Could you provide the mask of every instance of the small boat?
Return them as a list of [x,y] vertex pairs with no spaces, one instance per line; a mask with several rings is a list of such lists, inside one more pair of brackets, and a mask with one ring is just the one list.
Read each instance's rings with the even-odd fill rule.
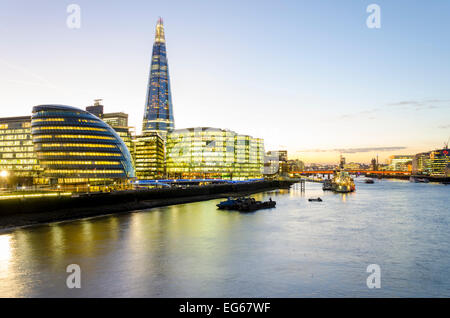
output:
[[373,184],[374,182],[374,180],[372,179],[365,179],[364,183],[365,182],[367,184]]
[[323,185],[322,189],[325,191],[332,190],[333,188],[332,183],[330,179],[326,179],[323,183]]
[[309,198],[308,201],[311,202],[322,202],[323,200],[319,197],[317,198]]
[[422,178],[411,176],[410,178],[410,182],[421,183],[429,183],[429,180],[426,178]]

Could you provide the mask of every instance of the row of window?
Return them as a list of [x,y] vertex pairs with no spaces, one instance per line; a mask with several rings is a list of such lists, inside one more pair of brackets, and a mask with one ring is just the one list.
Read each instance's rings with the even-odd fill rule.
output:
[[0,146],[21,146],[19,145],[28,146],[33,145],[33,144],[32,140],[26,140],[22,141],[12,141],[0,142]]
[[45,172],[49,174],[124,174],[123,170],[108,170],[104,169],[96,170],[77,170],[69,169],[71,170],[61,169],[49,169],[45,171]]
[[29,134],[12,134],[8,135],[0,136],[0,140],[25,140],[31,138]]
[[47,161],[44,160],[40,161],[40,164],[45,165],[118,165],[121,163],[118,161]]
[[107,129],[103,128],[92,127],[82,126],[41,126],[39,127],[32,127],[33,131],[36,130],[73,130],[92,131],[104,131],[104,132],[108,131]]
[[84,144],[80,143],[80,144],[69,143],[65,144],[67,143],[60,144],[62,143],[44,143],[40,145],[44,148],[63,147],[74,147],[93,148],[116,148],[116,146],[112,144]]
[[93,152],[44,152],[43,154],[42,152],[42,156],[101,156],[106,157],[113,156],[120,157],[123,155],[120,153],[113,153]]
[[60,139],[58,138],[65,139],[93,139],[112,140],[116,140],[114,139],[116,138],[107,136],[87,135],[37,135],[36,134],[35,139],[53,139],[51,138]]

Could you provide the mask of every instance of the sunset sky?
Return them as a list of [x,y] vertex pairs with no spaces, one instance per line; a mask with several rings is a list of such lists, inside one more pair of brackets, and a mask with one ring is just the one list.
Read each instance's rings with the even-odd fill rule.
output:
[[[200,1],[189,0],[139,1],[45,1],[0,0],[0,117],[27,115],[35,104],[62,104],[85,108],[97,98],[103,98],[106,112],[124,111],[130,115],[130,124],[141,130],[155,24],[160,15],[164,20],[176,128],[204,126],[230,129],[240,133],[264,138],[266,150],[288,149],[290,157],[318,163],[336,163],[341,153],[350,161],[367,162],[378,154],[382,163],[391,154],[410,154],[442,147],[450,135],[450,0],[420,1],[337,1],[333,0],[287,1],[242,0]],[[81,29],[71,29],[66,26],[67,6],[73,2],[81,7]],[[368,29],[366,6],[375,2],[381,7],[381,29]]]

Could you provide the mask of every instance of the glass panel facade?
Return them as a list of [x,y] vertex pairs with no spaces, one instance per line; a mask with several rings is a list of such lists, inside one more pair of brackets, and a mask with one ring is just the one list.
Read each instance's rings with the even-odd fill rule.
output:
[[10,178],[18,178],[17,183],[26,183],[31,184],[34,178],[39,176],[41,169],[38,163],[36,155],[33,146],[31,132],[31,116],[24,116],[22,117],[0,118],[0,171],[6,171]]
[[156,132],[165,139],[167,132],[174,129],[174,125],[173,110],[170,86],[170,81],[166,51],[164,28],[162,19],[159,19],[156,28],[155,41],[153,47],[150,71],[147,92],[146,103],[143,122],[143,134]]
[[438,177],[442,177],[449,176],[450,160],[450,149],[445,148],[445,149],[430,151],[432,152],[420,153],[415,155],[413,160],[412,165],[413,174],[423,174]]
[[232,131],[206,127],[175,130],[167,135],[166,154],[167,173],[169,178],[211,178],[241,180],[257,178],[261,178],[263,173],[264,157],[264,143],[262,139],[244,135],[240,135]]
[[139,136],[133,141],[135,145],[135,160],[136,178],[146,180],[153,179],[160,179],[164,177],[165,164],[164,159],[164,140],[157,134],[151,134],[153,135]]
[[130,152],[120,136],[108,125],[100,119],[86,111],[67,106],[53,105],[42,105],[33,107],[31,126],[33,141],[36,153],[41,166],[44,170],[44,176],[53,179],[75,180],[79,182],[88,182],[92,179],[127,179],[135,176]]

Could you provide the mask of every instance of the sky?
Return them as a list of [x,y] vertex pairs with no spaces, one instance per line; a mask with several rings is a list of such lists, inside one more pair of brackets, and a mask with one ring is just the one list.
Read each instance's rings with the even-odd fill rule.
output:
[[[350,162],[368,162],[378,154],[382,163],[392,154],[411,154],[443,147],[450,135],[450,0],[421,1],[297,0],[287,1],[243,0],[85,1],[42,0],[38,1],[0,0],[0,117],[29,115],[34,104],[63,104],[82,108],[92,104],[94,99],[102,97],[106,112],[128,112],[130,124],[141,130],[155,26],[159,15],[164,19],[167,50],[176,129],[203,126],[227,129],[265,139],[265,150],[288,150],[289,159],[297,158],[309,163],[337,163],[341,153]],[[365,10],[372,2],[380,7],[380,28],[368,28],[366,21],[371,14]],[[66,21],[70,14],[66,9],[72,3],[80,6],[80,28],[68,28]]]

